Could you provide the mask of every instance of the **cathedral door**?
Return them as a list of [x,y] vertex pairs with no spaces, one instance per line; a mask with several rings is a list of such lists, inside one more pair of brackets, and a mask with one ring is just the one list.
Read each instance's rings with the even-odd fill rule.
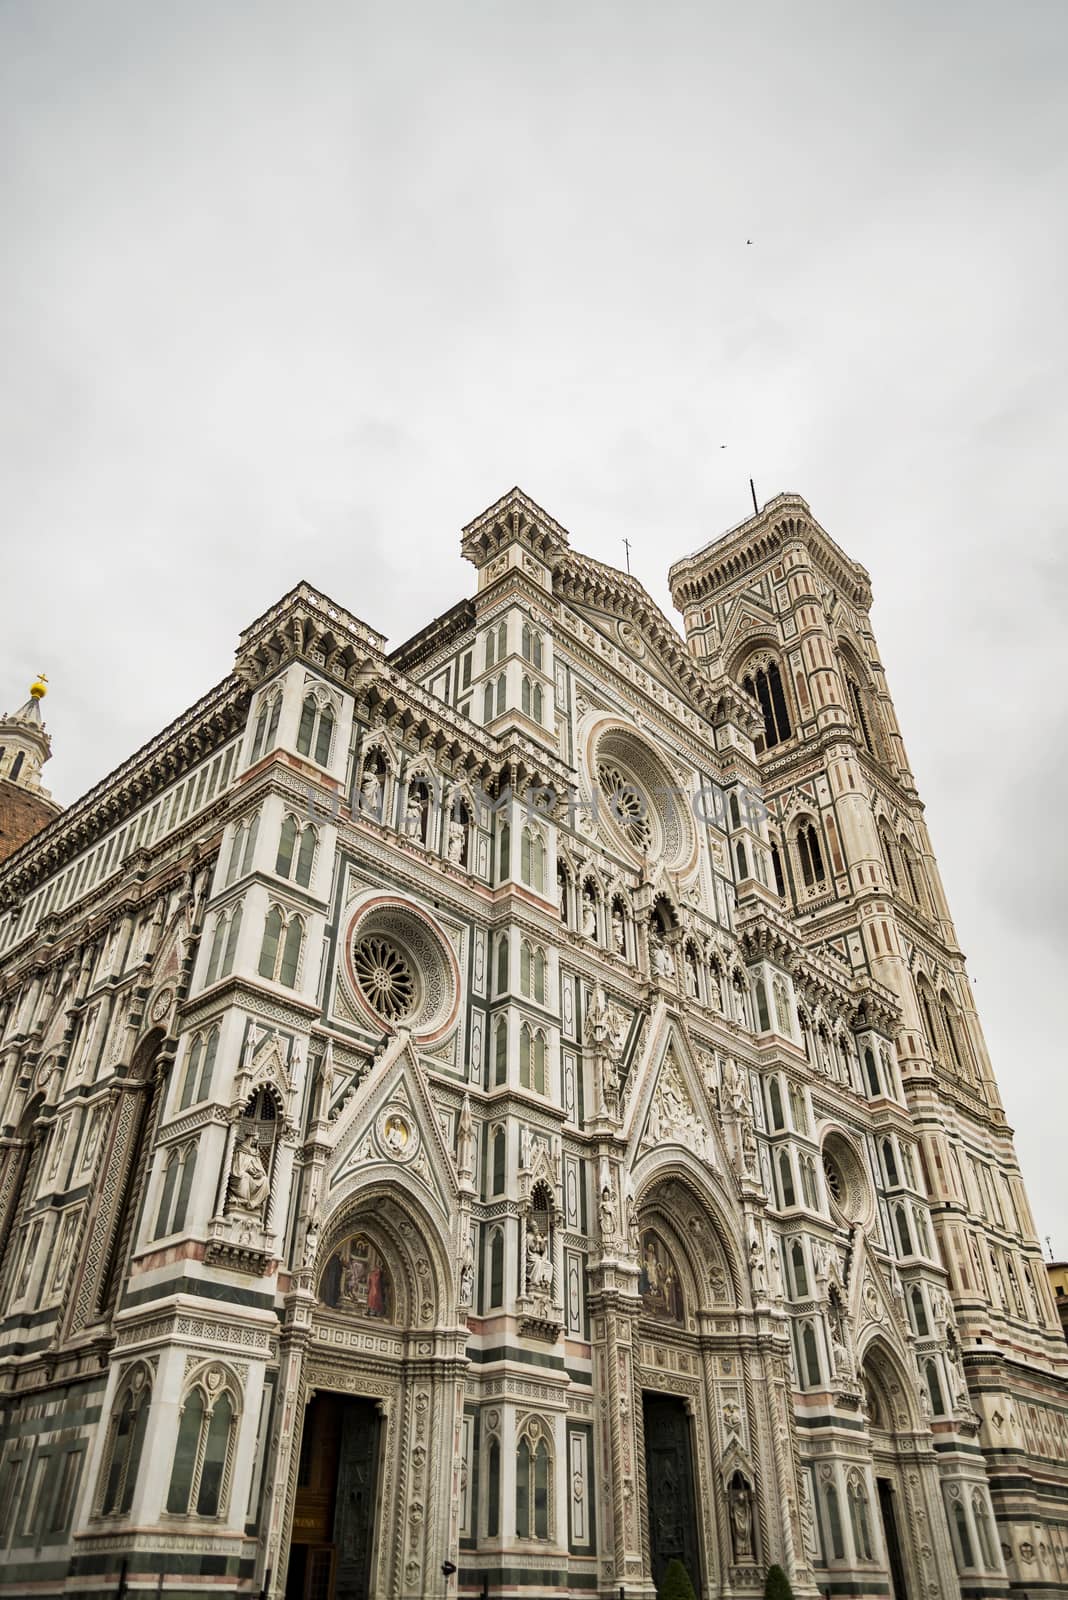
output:
[[888,1478],[878,1477],[877,1482],[879,1502],[892,1586],[893,1600],[908,1600],[904,1566],[897,1523],[894,1487]]
[[303,1431],[285,1600],[371,1600],[371,1565],[374,1531],[375,1489],[380,1423],[373,1401],[326,1394],[317,1396],[308,1407]]
[[659,1588],[669,1561],[679,1559],[685,1567],[696,1590],[700,1591],[700,1571],[695,1513],[689,1420],[683,1399],[646,1391],[643,1396],[643,1406],[650,1541],[651,1576]]

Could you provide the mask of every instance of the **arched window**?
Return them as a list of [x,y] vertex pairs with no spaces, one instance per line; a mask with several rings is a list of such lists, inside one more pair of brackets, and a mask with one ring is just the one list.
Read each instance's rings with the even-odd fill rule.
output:
[[131,1506],[143,1450],[151,1397],[151,1378],[145,1367],[137,1363],[121,1380],[112,1410],[101,1478],[103,1488],[99,1503],[100,1514],[106,1515],[127,1513]]
[[302,825],[294,815],[288,813],[283,819],[275,868],[277,874],[287,879],[294,876],[297,883],[304,887],[309,887],[317,840],[317,831],[312,824]]
[[792,1125],[797,1132],[804,1134],[809,1131],[809,1124],[804,1094],[803,1090],[797,1085],[789,1084],[789,1096]]
[[811,1389],[819,1387],[822,1382],[817,1339],[814,1325],[811,1321],[803,1324],[801,1335],[802,1363],[802,1373],[804,1386]]
[[919,909],[925,910],[927,902],[922,890],[922,875],[920,867],[911,846],[906,838],[902,835],[899,840],[899,851],[909,892],[913,901]]
[[506,1137],[505,1130],[501,1127],[496,1127],[492,1135],[492,1191],[494,1195],[502,1194],[505,1188],[506,1174]]
[[510,828],[507,821],[503,821],[500,828],[498,851],[498,880],[502,881],[508,878],[510,871]]
[[539,724],[542,720],[543,710],[543,693],[541,685],[531,680],[528,676],[524,675],[521,687],[521,700],[523,712]]
[[531,887],[539,892],[544,892],[545,855],[545,843],[540,833],[537,829],[524,828],[522,838],[522,879]]
[[516,1470],[516,1533],[519,1538],[547,1539],[549,1535],[550,1456],[548,1442],[542,1426],[533,1419],[520,1436],[517,1447]]
[[244,876],[251,870],[259,824],[259,812],[239,824],[235,830],[231,850],[228,869],[225,882],[227,886],[233,882],[240,876]]
[[219,1516],[225,1514],[233,1455],[237,1432],[238,1408],[237,1392],[224,1369],[215,1367],[202,1374],[186,1392],[180,1408],[179,1424],[166,1510],[173,1515]]
[[752,990],[755,1001],[758,1031],[762,1032],[770,1030],[770,1020],[765,982],[761,975],[757,975],[753,981]]
[[498,626],[497,633],[497,656],[498,662],[503,664],[508,654],[507,625],[506,620],[502,619]]
[[219,1039],[219,1027],[213,1027],[205,1033],[194,1034],[189,1050],[178,1109],[185,1109],[190,1105],[207,1099],[210,1093],[214,1065]]
[[523,995],[540,1003],[545,1003],[545,952],[539,947],[530,945],[527,941],[523,941],[521,948],[521,988]]
[[773,873],[776,890],[780,898],[786,899],[786,887],[781,857],[778,844],[773,840],[770,847]]
[[496,985],[498,994],[508,992],[509,984],[509,940],[507,934],[502,934],[499,938],[497,946],[497,966]]
[[909,1227],[907,1211],[903,1205],[899,1205],[894,1208],[895,1227],[901,1256],[908,1256],[913,1254],[913,1244]]
[[925,977],[921,975],[917,981],[916,988],[928,1044],[933,1062],[938,1062],[940,1039],[934,1015],[933,996]]
[[492,681],[487,681],[484,687],[483,696],[483,722],[488,723],[494,717],[494,686]]
[[889,881],[893,888],[900,888],[900,875],[898,869],[897,852],[893,835],[885,821],[880,821],[878,830],[881,849]]
[[972,1510],[984,1567],[989,1570],[999,1571],[999,1564],[996,1549],[990,1510],[982,1490],[976,1489],[972,1496]]
[[795,1241],[791,1248],[791,1267],[795,1296],[800,1299],[808,1298],[808,1286],[807,1271],[803,1247],[800,1241]]
[[941,1016],[944,1027],[944,1035],[948,1042],[953,1063],[958,1073],[965,1074],[968,1068],[967,1054],[959,1019],[954,1004],[947,992],[943,990],[939,997]]
[[804,886],[811,888],[826,881],[826,873],[819,838],[814,824],[808,820],[799,825],[795,838]]
[[485,638],[485,668],[488,669],[495,665],[496,649],[496,629],[491,627],[488,631]]
[[489,1250],[490,1260],[489,1285],[489,1308],[500,1308],[503,1304],[504,1266],[504,1239],[503,1230],[499,1227],[491,1230]]
[[773,1130],[779,1130],[785,1127],[785,1121],[780,1084],[778,1078],[773,1076],[769,1079],[768,1089],[769,1111]]
[[939,1377],[937,1365],[934,1359],[928,1359],[924,1365],[924,1377],[933,1415],[937,1417],[945,1414],[945,1409],[941,1384]]
[[785,1037],[790,1037],[792,1032],[788,997],[785,982],[777,977],[772,984],[777,1029],[779,1033]]
[[967,1569],[975,1566],[974,1553],[965,1508],[959,1499],[953,1501],[953,1521],[961,1567]]
[[525,714],[530,715],[532,710],[531,698],[532,696],[532,686],[530,678],[524,674],[522,679],[521,690],[521,697],[522,709]]
[[250,765],[258,761],[265,752],[272,748],[279,721],[281,705],[281,693],[276,690],[264,696],[260,704],[249,759]]
[[546,1037],[543,1031],[539,1029],[535,1033],[533,1039],[533,1087],[536,1092],[543,1095],[546,1093]]
[[893,1145],[889,1138],[884,1138],[881,1145],[884,1168],[888,1185],[895,1187],[899,1185],[900,1181]]
[[819,1211],[819,1203],[815,1172],[814,1158],[802,1156],[799,1160],[803,1190],[806,1205],[814,1211]]
[[495,1034],[494,1065],[494,1086],[505,1085],[507,1078],[508,1035],[506,1019],[502,1018],[497,1022]]
[[881,1096],[882,1090],[879,1080],[875,1056],[870,1046],[865,1046],[863,1055],[866,1079],[870,1096],[874,1098]]
[[496,681],[496,715],[502,715],[506,708],[506,675],[500,674]]
[[796,1195],[792,1167],[788,1151],[782,1150],[779,1154],[779,1163],[780,1183],[782,1195],[782,1204],[784,1208],[792,1207],[796,1202]]
[[928,1337],[930,1330],[922,1289],[919,1285],[914,1285],[910,1292],[911,1319],[916,1336],[921,1338]]
[[296,985],[304,934],[303,920],[296,914],[285,915],[278,905],[270,907],[266,920],[258,970],[260,976],[292,988]]
[[832,1481],[828,1480],[823,1484],[823,1498],[828,1534],[828,1538],[832,1559],[839,1560],[844,1559],[844,1545],[837,1488]]
[[299,754],[312,757],[317,764],[325,767],[329,763],[335,720],[333,709],[329,702],[320,702],[315,695],[306,695],[303,705],[296,743]]
[[865,1561],[874,1560],[867,1492],[861,1473],[854,1471],[849,1474],[848,1491],[851,1523],[854,1545],[858,1558]]
[[184,1145],[171,1147],[164,1160],[162,1187],[153,1238],[157,1239],[178,1233],[184,1228],[196,1169],[197,1141],[193,1140]]
[[240,905],[218,913],[205,978],[205,987],[230,973],[234,965],[243,909]]
[[497,1437],[492,1437],[489,1442],[488,1455],[487,1516],[486,1537],[497,1537],[499,1533],[500,1479],[501,1474],[500,1445]]
[[743,687],[758,701],[764,721],[763,739],[757,739],[757,750],[773,747],[790,736],[791,728],[779,666],[773,661],[744,676]]
[[563,927],[569,927],[571,923],[571,909],[570,905],[572,888],[571,877],[563,863],[558,863],[557,870],[560,920]]
[[742,881],[750,876],[744,842],[740,840],[735,843],[735,858],[738,881]]
[[522,634],[522,656],[535,667],[540,670],[542,666],[542,640],[540,634],[527,623],[524,623]]

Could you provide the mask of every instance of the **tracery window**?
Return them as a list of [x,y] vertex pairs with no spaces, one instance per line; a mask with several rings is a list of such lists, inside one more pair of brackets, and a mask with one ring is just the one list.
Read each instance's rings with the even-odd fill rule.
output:
[[768,1100],[771,1123],[773,1130],[782,1130],[785,1126],[785,1120],[780,1083],[776,1076],[772,1076],[768,1083]]
[[773,872],[776,890],[781,899],[786,899],[786,886],[781,856],[777,842],[772,841],[770,847]]
[[844,1559],[844,1543],[837,1489],[833,1481],[827,1479],[823,1485],[822,1494],[832,1559],[839,1560]]
[[493,719],[495,698],[494,685],[492,681],[486,681],[483,692],[483,722],[487,723]]
[[865,1076],[870,1096],[875,1099],[881,1095],[882,1089],[879,1080],[875,1056],[870,1046],[865,1046],[863,1055],[865,1071]]
[[922,1290],[919,1285],[914,1285],[910,1292],[909,1302],[913,1329],[917,1337],[924,1338],[929,1336],[930,1329]]
[[819,1203],[814,1161],[812,1157],[800,1156],[799,1162],[803,1191],[806,1205],[814,1211],[819,1211]]
[[275,868],[276,873],[283,878],[294,878],[299,885],[306,887],[310,886],[312,870],[318,839],[317,829],[310,823],[302,824],[293,814],[287,813],[282,822]]
[[505,1084],[507,1080],[508,1039],[507,1022],[503,1017],[497,1023],[494,1037],[495,1041],[494,1058],[494,1086],[499,1086]]
[[254,764],[268,750],[272,748],[277,731],[280,715],[282,697],[280,690],[276,689],[266,694],[261,701],[250,751],[249,764]]
[[545,864],[545,842],[539,830],[527,827],[523,829],[522,842],[522,874],[524,882],[539,892],[544,892]]
[[927,902],[921,888],[922,878],[921,869],[911,846],[903,834],[899,840],[899,850],[911,898],[919,909],[925,910]]
[[743,677],[743,688],[758,701],[764,721],[763,737],[756,742],[757,751],[771,748],[790,737],[792,731],[779,666],[775,661],[771,661]]
[[536,1419],[531,1419],[520,1435],[517,1446],[516,1469],[516,1533],[519,1538],[548,1539],[549,1533],[551,1463],[549,1446],[545,1432]]
[[335,721],[335,715],[332,705],[314,694],[307,694],[304,699],[296,742],[297,751],[302,755],[309,756],[321,767],[329,764]]
[[953,1522],[956,1539],[958,1557],[961,1567],[965,1569],[975,1567],[974,1552],[965,1508],[961,1500],[955,1499],[952,1505]]
[[809,1320],[802,1324],[800,1335],[801,1347],[802,1382],[804,1387],[811,1389],[820,1387],[822,1380],[817,1337],[814,1324]]
[[795,842],[801,869],[803,881],[806,887],[812,888],[826,881],[826,872],[819,837],[812,821],[804,821],[798,826],[795,836]]
[[998,1571],[999,1567],[990,1509],[982,1490],[978,1489],[973,1492],[972,1509],[983,1561],[983,1566],[989,1570]]
[[955,1006],[947,992],[943,989],[939,998],[940,1007],[945,1036],[948,1041],[953,1063],[959,1073],[964,1074],[970,1065],[967,1059],[967,1051]]
[[894,1210],[895,1229],[897,1236],[901,1256],[908,1256],[914,1253],[912,1240],[909,1226],[907,1208],[903,1205],[896,1205]]
[[212,984],[219,978],[229,975],[233,968],[241,926],[242,906],[238,904],[222,911],[217,915],[205,978],[205,986]]
[[532,681],[528,676],[524,675],[521,687],[521,700],[523,712],[537,722],[541,723],[543,715],[543,693],[541,685]]
[[500,1308],[503,1304],[504,1282],[504,1234],[500,1226],[491,1230],[489,1244],[490,1269],[489,1274],[489,1309]]
[[524,996],[543,1004],[545,1000],[545,983],[546,957],[543,949],[524,940],[521,946],[521,959],[520,968],[521,990]]
[[791,1248],[791,1267],[795,1297],[799,1299],[806,1299],[809,1293],[807,1271],[803,1246],[800,1241],[795,1241]]
[[881,1145],[886,1181],[892,1187],[898,1187],[900,1180],[893,1144],[889,1138],[884,1138]]
[[880,821],[878,829],[880,844],[888,877],[893,888],[900,888],[900,876],[898,868],[897,852],[893,835],[885,821]]
[[226,1369],[213,1367],[200,1374],[184,1395],[179,1414],[179,1425],[166,1508],[169,1514],[215,1517],[225,1514],[240,1409],[237,1389]]
[[927,1360],[924,1364],[924,1377],[932,1413],[936,1418],[945,1414],[945,1408],[942,1389],[936,1361],[932,1358]]
[[531,665],[540,670],[543,663],[543,648],[541,635],[537,630],[532,628],[529,623],[524,623],[522,631],[522,655]]
[[112,1410],[101,1478],[102,1488],[98,1510],[102,1515],[125,1514],[131,1507],[142,1455],[151,1399],[151,1378],[145,1366],[139,1363],[125,1373],[119,1385]]
[[259,976],[291,988],[296,986],[305,929],[303,920],[298,914],[285,912],[278,904],[271,905],[266,918],[258,968]]
[[251,870],[259,825],[259,812],[238,824],[234,832],[225,884],[230,886],[239,876],[244,876]]
[[520,1082],[522,1086],[541,1094],[546,1093],[546,1038],[542,1029],[532,1030],[528,1024],[524,1023],[520,1032]]
[[850,1472],[847,1487],[854,1544],[858,1558],[867,1561],[874,1560],[867,1490],[861,1474],[855,1470]]
[[597,774],[598,784],[612,820],[619,828],[630,844],[640,851],[649,848],[652,836],[647,799],[618,765],[608,761],[598,763]]
[[507,992],[509,988],[509,938],[506,932],[499,936],[497,947],[497,957],[496,984],[497,992],[502,994]]
[[158,1239],[181,1232],[184,1228],[196,1170],[197,1140],[193,1139],[181,1145],[171,1147],[164,1159],[160,1198],[153,1238]]
[[380,933],[370,931],[358,940],[352,951],[352,967],[361,992],[372,1009],[393,1023],[412,1014],[417,1009],[418,997],[415,976],[407,953],[400,944]]
[[791,1161],[788,1150],[781,1150],[778,1160],[783,1209],[796,1205],[796,1195]]
[[205,1032],[196,1032],[189,1047],[178,1109],[186,1109],[189,1105],[203,1101],[209,1097],[215,1060],[219,1039],[219,1026],[213,1026]]

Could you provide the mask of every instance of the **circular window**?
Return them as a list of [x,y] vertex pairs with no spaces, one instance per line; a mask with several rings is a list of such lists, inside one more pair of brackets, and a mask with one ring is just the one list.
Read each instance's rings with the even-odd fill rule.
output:
[[821,1159],[827,1187],[833,1206],[847,1222],[854,1223],[870,1221],[872,1212],[872,1192],[859,1157],[852,1144],[843,1134],[833,1131],[824,1138],[821,1149]]
[[612,818],[634,848],[645,851],[649,849],[652,837],[647,805],[640,791],[628,779],[618,766],[603,761],[598,768],[598,782]]
[[371,1008],[392,1021],[401,1020],[415,1012],[417,991],[415,975],[405,952],[396,944],[380,936],[369,935],[358,940],[353,950],[353,967],[361,992]]
[[368,897],[352,916],[346,932],[344,974],[350,999],[376,1024],[403,1025],[426,1041],[441,1037],[455,1022],[459,1009],[460,987],[459,969],[453,949],[436,923],[420,908],[381,896]]
[[599,818],[614,831],[625,848],[635,856],[647,855],[674,870],[687,868],[694,854],[696,838],[692,823],[690,797],[678,777],[652,746],[626,726],[600,724],[603,731],[593,730],[587,746],[588,771],[595,776]]

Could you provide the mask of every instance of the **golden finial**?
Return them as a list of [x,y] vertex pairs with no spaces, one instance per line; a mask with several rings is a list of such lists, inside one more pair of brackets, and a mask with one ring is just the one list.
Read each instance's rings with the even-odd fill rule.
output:
[[46,675],[42,673],[38,675],[34,682],[30,686],[29,693],[32,698],[38,701],[46,695],[48,682]]

